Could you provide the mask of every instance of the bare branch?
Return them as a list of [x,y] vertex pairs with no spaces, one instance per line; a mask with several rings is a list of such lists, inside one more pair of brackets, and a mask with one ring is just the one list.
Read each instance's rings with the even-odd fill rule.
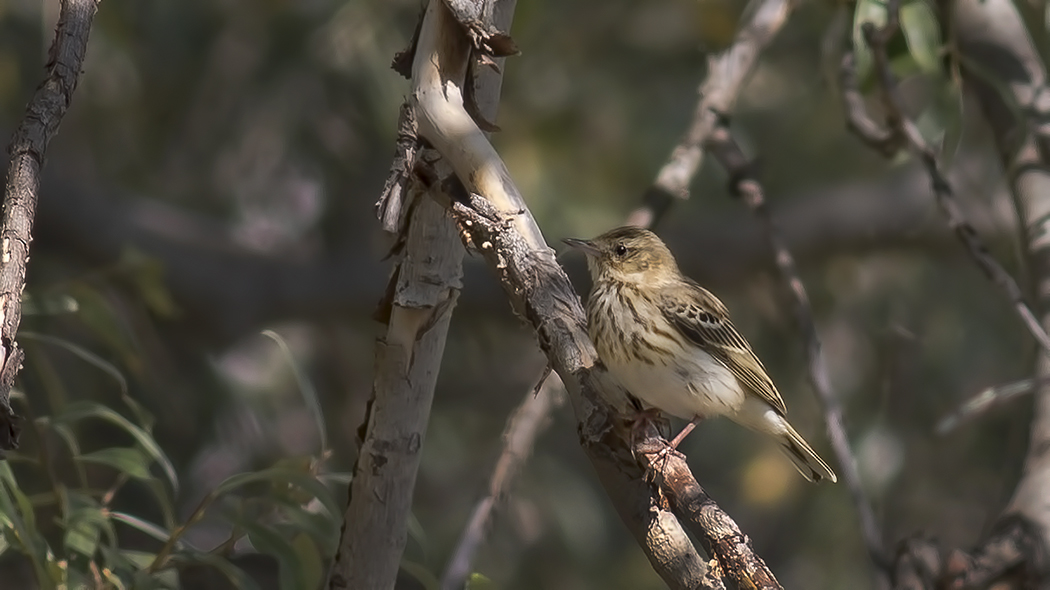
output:
[[970,398],[962,404],[953,412],[943,418],[936,426],[936,432],[943,435],[948,433],[967,421],[972,419],[1019,396],[1030,393],[1040,386],[1050,384],[1050,378],[1038,379],[1029,378],[1013,382],[989,387]]
[[[937,203],[951,228],[975,261],[989,279],[1004,291],[1029,331],[1044,349],[1050,352],[1050,337],[1041,326],[1026,301],[1018,284],[992,256],[982,242],[976,231],[963,214],[955,198],[953,188],[940,168],[935,151],[925,141],[914,122],[905,116],[898,95],[886,46],[899,29],[899,12],[900,0],[890,0],[887,4],[888,17],[885,25],[878,29],[871,22],[862,24],[862,32],[873,53],[875,70],[880,82],[880,88],[887,115],[887,124],[924,166],[929,176]],[[859,135],[862,139],[869,140],[863,135]],[[851,63],[847,60],[844,65]]]
[[650,425],[644,435],[637,438],[633,448],[637,456],[643,457],[648,466],[647,477],[659,484],[661,490],[668,499],[674,512],[683,519],[687,527],[699,540],[707,553],[717,561],[719,572],[737,587],[764,590],[780,590],[781,586],[761,558],[754,551],[750,538],[742,532],[729,515],[723,511],[697,482],[688,468],[683,455],[673,453],[674,460],[659,455],[667,447],[656,428]]
[[4,450],[18,448],[17,417],[10,408],[9,395],[24,355],[15,340],[21,317],[21,301],[40,183],[40,175],[48,144],[57,132],[61,121],[69,106],[81,72],[92,21],[97,10],[98,0],[63,0],[54,40],[49,51],[46,76],[28,105],[25,116],[13,136],[9,150],[11,159],[9,164],[3,204],[2,255],[0,262],[0,459]]
[[[687,188],[699,170],[704,141],[711,128],[708,123],[715,115],[731,111],[747,78],[757,62],[758,55],[768,44],[786,21],[791,5],[780,0],[766,0],[761,4],[751,20],[738,32],[732,45],[709,62],[708,75],[701,87],[701,99],[695,111],[689,132],[675,148],[667,163],[642,198],[642,205],[628,216],[626,224],[654,228],[673,204],[675,188],[661,187],[661,183],[680,182],[687,197]],[[490,483],[490,493],[477,504],[443,579],[443,588],[461,587],[486,526],[494,502],[495,490],[503,490],[510,482],[499,476],[505,457],[527,457],[510,449],[511,441],[518,441],[527,450],[541,430],[532,426],[541,418],[532,414],[539,408],[548,412],[552,405],[546,400],[534,399],[548,396],[552,390],[541,377],[542,386],[536,395],[529,393],[508,419],[504,448]],[[692,166],[685,161],[690,158],[697,158]]]
[[[366,588],[386,589],[394,587],[407,538],[407,524],[427,425],[451,315],[461,287],[463,248],[454,223],[437,203],[414,186],[407,192],[409,167],[419,143],[410,127],[395,159],[393,175],[379,204],[391,214],[382,216],[397,228],[400,218],[406,216],[403,255],[391,278],[390,286],[380,306],[388,331],[377,340],[373,395],[369,405],[344,517],[339,546],[326,585],[331,590]],[[445,10],[439,0],[434,0],[428,8],[421,27],[413,67],[414,96],[428,92],[426,86],[447,82],[450,87],[463,84],[468,48],[459,29],[442,16]],[[417,200],[402,216],[402,203],[394,203],[386,192],[392,185],[400,187],[403,195],[412,192]],[[411,127],[411,107],[419,117],[437,106],[426,101],[415,101],[402,111],[402,123]]]
[[629,215],[628,224],[643,227],[653,227],[667,211],[674,199],[686,199],[689,195],[689,188],[702,163],[704,152],[704,144],[717,127],[720,119],[732,113],[745,83],[753,71],[760,54],[782,28],[793,6],[790,0],[761,0],[750,21],[739,30],[731,46],[723,52],[710,58],[708,62],[708,73],[699,90],[700,97],[687,133],[676,146],[643,197],[644,204]]
[[832,389],[807,293],[800,277],[793,257],[786,245],[767,207],[763,187],[752,172],[752,166],[726,126],[718,126],[706,145],[730,176],[730,192],[741,198],[762,224],[766,238],[781,276],[794,300],[797,321],[806,345],[810,381],[823,407],[825,421],[832,447],[838,460],[844,481],[851,494],[860,522],[862,535],[871,559],[880,575],[888,582],[888,559],[885,553],[883,536],[874,514],[870,500],[864,490],[855,458],[845,429],[841,407]]
[[490,518],[498,500],[506,493],[513,478],[519,471],[531,452],[535,438],[549,421],[549,416],[554,407],[560,405],[564,391],[562,383],[556,376],[548,377],[550,371],[549,367],[534,390],[529,392],[522,404],[512,413],[503,436],[504,446],[491,477],[487,494],[476,506],[464,530],[442,579],[442,590],[458,590],[463,588],[471,572],[475,555],[484,539]]

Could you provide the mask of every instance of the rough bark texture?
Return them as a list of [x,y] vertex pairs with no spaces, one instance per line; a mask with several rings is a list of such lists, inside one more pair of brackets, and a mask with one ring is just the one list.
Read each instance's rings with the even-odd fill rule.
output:
[[[581,441],[622,519],[644,548],[654,568],[671,588],[718,587],[710,578],[724,577],[734,581],[738,586],[768,589],[780,588],[774,577],[727,514],[712,502],[693,477],[682,455],[674,453],[659,461],[656,470],[648,462],[666,445],[653,426],[630,446],[622,414],[630,405],[622,389],[598,362],[593,346],[587,336],[585,314],[577,295],[549,249],[529,243],[487,200],[474,194],[454,200],[451,206],[464,233],[495,269],[517,312],[536,329],[541,347],[565,384],[577,416]],[[663,515],[664,501],[699,536],[711,542],[704,543],[719,567],[710,569],[695,554],[677,523]],[[647,481],[659,481],[661,494],[656,494]]]
[[[1050,108],[1050,97],[1045,96],[1046,70],[1013,3],[1008,0],[944,0],[939,6],[961,58],[959,65],[967,89],[975,94],[992,131],[1025,234],[1030,273],[1036,292],[1041,332],[1050,329],[1050,178],[1047,157],[1040,149]],[[1050,375],[1050,357],[1043,344],[1036,368],[1037,392],[1023,474],[1002,516],[971,555],[955,549],[944,555],[933,541],[918,536],[901,543],[895,560],[894,587],[904,589],[1046,588],[1050,583],[1050,435],[1050,388],[1044,384]]]
[[[958,49],[964,58],[961,63],[964,82],[976,95],[992,130],[1025,235],[1030,274],[1036,292],[1037,308],[1044,330],[1050,330],[1050,174],[1046,152],[1041,154],[1040,145],[1050,113],[1050,97],[1046,93],[1046,69],[1016,9],[1009,0],[956,0],[952,5],[952,26]],[[1012,582],[1041,588],[1050,584],[1050,440],[1050,385],[1037,388],[1027,454],[1023,474],[1001,520],[965,567],[949,572],[953,588],[983,587],[1015,568]],[[1036,367],[1036,379],[1050,378],[1050,354],[1041,350]],[[988,80],[988,72],[1000,79],[996,82]],[[1012,99],[1020,112],[1006,102]]]
[[359,451],[339,549],[329,581],[329,588],[393,588],[407,537],[407,523],[422,446],[452,310],[458,293],[463,249],[454,226],[443,209],[430,199],[422,197],[408,221],[404,260],[395,272],[395,286],[387,333],[377,341],[373,398],[368,416],[363,444]]
[[97,0],[63,0],[55,37],[48,54],[47,75],[31,100],[21,124],[14,134],[9,150],[11,158],[8,170],[3,206],[3,224],[0,230],[0,459],[4,450],[16,449],[18,442],[17,418],[9,405],[9,395],[24,356],[15,339],[21,316],[21,295],[25,285],[25,277],[42,169],[48,144],[57,132],[61,121],[70,104],[82,68],[92,21],[97,9]]
[[[389,328],[385,336],[377,341],[373,392],[343,523],[340,545],[329,576],[329,589],[393,589],[407,538],[407,524],[426,429],[452,311],[461,286],[463,247],[454,223],[435,200],[407,181],[419,146],[410,120],[426,111],[429,105],[415,101],[401,111],[403,126],[393,167],[398,199],[389,198],[390,182],[377,208],[385,229],[404,227],[407,234],[398,237],[404,258],[395,270],[387,296],[380,308]],[[459,35],[450,33],[434,9],[441,3],[432,1],[421,25],[413,69],[414,96],[428,92],[424,85],[436,83],[435,76],[444,76],[448,82],[462,85],[466,52]],[[416,197],[412,206],[405,206],[405,194]],[[407,216],[406,224],[397,222]]]

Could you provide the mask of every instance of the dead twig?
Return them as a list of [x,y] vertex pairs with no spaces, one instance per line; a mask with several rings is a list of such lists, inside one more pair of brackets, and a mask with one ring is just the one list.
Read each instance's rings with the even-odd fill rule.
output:
[[880,575],[888,582],[889,561],[884,548],[883,536],[860,478],[856,460],[845,429],[841,407],[833,392],[808,296],[794,260],[767,206],[763,188],[753,172],[753,167],[725,125],[719,127],[708,142],[708,148],[730,176],[730,192],[742,199],[763,226],[765,236],[782,279],[791,294],[795,305],[796,319],[806,345],[809,378],[823,408],[825,422],[832,448],[836,456],[844,482],[849,490],[860,521],[862,536],[871,559]]
[[[976,231],[966,218],[956,200],[954,190],[941,169],[934,150],[922,136],[914,122],[905,116],[897,91],[895,78],[892,72],[886,45],[899,32],[899,14],[900,0],[890,0],[887,4],[887,23],[881,28],[869,22],[862,25],[862,33],[873,54],[875,71],[879,81],[879,86],[886,113],[886,122],[893,139],[885,139],[884,135],[872,135],[862,131],[853,123],[855,118],[872,118],[866,114],[861,117],[858,113],[863,112],[863,103],[849,99],[849,89],[845,98],[851,129],[864,141],[886,155],[891,155],[897,150],[889,151],[890,146],[903,145],[921,162],[928,174],[937,203],[950,227],[988,278],[1005,292],[1026,327],[1043,349],[1050,353],[1050,338],[1033,313],[1016,281],[987,250]],[[843,61],[844,79],[850,79],[852,60],[848,57]],[[881,136],[885,141],[874,141]]]

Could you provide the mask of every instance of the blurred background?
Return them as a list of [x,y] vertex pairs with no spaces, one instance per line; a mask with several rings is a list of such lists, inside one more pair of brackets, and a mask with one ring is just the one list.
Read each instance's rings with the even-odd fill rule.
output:
[[[155,418],[149,430],[177,473],[180,488],[167,490],[176,522],[185,521],[208,492],[233,475],[320,453],[323,438],[303,389],[316,391],[330,450],[324,472],[348,473],[371,384],[376,305],[386,284],[388,243],[372,212],[392,156],[396,118],[409,84],[389,68],[393,54],[406,46],[422,7],[420,0],[104,0],[96,17],[81,81],[59,134],[49,148],[28,277],[29,305],[20,336],[28,354],[13,405],[29,418],[13,468],[20,487],[39,503],[38,525],[50,536],[47,495],[57,480],[73,481],[68,439],[39,419],[94,401],[132,420],[136,404]],[[1030,401],[1017,401],[943,437],[933,433],[937,420],[979,390],[1029,376],[1035,348],[1007,302],[946,230],[921,170],[906,160],[885,161],[847,132],[825,48],[839,7],[824,1],[800,5],[762,58],[744,92],[731,126],[747,152],[758,158],[769,203],[799,261],[860,467],[889,541],[924,530],[953,546],[969,547],[986,531],[1014,487],[1026,444]],[[708,54],[728,45],[746,8],[743,0],[541,0],[519,3],[511,32],[523,54],[507,61],[495,143],[552,245],[564,237],[589,237],[621,224],[689,124]],[[500,452],[506,417],[534,385],[544,364],[531,332],[517,320],[480,257],[467,257],[464,291],[455,310],[418,479],[404,588],[427,588],[427,573],[439,576]],[[497,589],[659,588],[663,585],[615,515],[578,443],[570,408],[560,407],[499,511],[475,567]],[[870,568],[845,486],[807,484],[773,446],[723,419],[704,423],[682,446],[698,479],[748,534],[785,587],[869,588]],[[689,274],[722,298],[778,383],[796,426],[823,456],[831,457],[792,310],[755,220],[728,194],[723,170],[707,160],[692,190],[658,229]],[[973,105],[954,87],[915,67],[903,85],[910,108],[944,151],[963,208],[1002,263],[1024,283],[1016,223],[989,135]],[[0,137],[11,137],[39,80],[58,11],[57,0],[0,0]],[[156,523],[164,518],[147,484],[132,480],[110,499],[114,508]],[[134,440],[104,419],[70,427],[82,454]],[[0,554],[0,588],[32,587],[32,569],[17,551]],[[185,539],[205,549],[226,541],[230,528],[211,512]],[[108,489],[117,473],[110,465],[77,463],[88,488]],[[274,560],[246,558],[240,562],[263,587],[277,587]],[[134,527],[117,527],[122,546],[155,552],[160,543]],[[582,260],[566,255],[565,265],[582,293],[590,288]],[[331,494],[342,508],[346,479],[331,478]],[[205,575],[200,588],[226,586]],[[291,353],[261,331],[277,333]]]

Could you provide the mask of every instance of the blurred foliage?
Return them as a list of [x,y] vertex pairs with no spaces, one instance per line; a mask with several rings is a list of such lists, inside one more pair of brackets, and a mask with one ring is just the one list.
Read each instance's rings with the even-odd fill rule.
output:
[[[19,336],[29,343],[45,343],[65,350],[112,377],[119,386],[122,404],[133,419],[95,401],[68,401],[63,377],[51,364],[49,355],[34,344],[30,370],[37,369],[48,395],[49,415],[35,415],[24,393],[16,390],[13,396],[29,421],[21,447],[35,453],[13,452],[0,465],[0,555],[21,553],[37,588],[180,588],[194,567],[220,572],[237,588],[260,588],[259,584],[235,563],[236,555],[254,551],[276,559],[279,587],[286,590],[318,588],[325,577],[324,562],[331,558],[338,543],[341,507],[328,485],[347,485],[348,475],[324,472],[324,463],[330,454],[321,431],[321,447],[314,455],[281,459],[265,469],[231,475],[205,494],[190,513],[178,517],[179,478],[171,461],[153,437],[154,416],[128,395],[128,383],[120,370],[91,352],[65,340],[25,330]],[[203,549],[186,539],[188,530],[206,519],[213,526],[229,532],[227,538],[213,548]],[[304,378],[298,383],[307,407],[319,408],[312,387]],[[267,332],[286,356],[295,375],[301,374],[285,342],[275,333]],[[63,311],[77,310],[76,299],[61,297]],[[110,331],[115,327],[101,322],[97,327]],[[319,411],[316,427],[324,429]]]
[[[75,583],[168,584],[177,570],[184,587],[313,587],[332,550],[347,481],[328,472],[349,472],[371,384],[373,309],[386,284],[385,247],[371,209],[388,169],[398,108],[409,86],[388,67],[393,53],[405,47],[421,8],[420,0],[107,0],[100,5],[80,86],[47,158],[20,340],[28,351],[15,408],[29,417],[18,456],[2,465],[0,588]],[[972,545],[992,522],[1014,485],[1026,441],[1028,402],[1010,404],[942,438],[932,434],[935,421],[976,391],[1030,375],[1034,345],[1008,305],[945,232],[922,173],[904,157],[887,163],[847,133],[836,90],[837,48],[857,36],[855,10],[876,18],[885,7],[876,0],[801,4],[759,62],[731,121],[745,151],[758,157],[773,213],[813,245],[798,255],[860,466],[890,541],[923,529],[956,546]],[[524,55],[507,61],[495,143],[549,239],[594,235],[622,222],[688,124],[709,53],[727,47],[747,9],[744,0],[519,2],[511,32]],[[515,318],[482,262],[471,258],[449,336],[418,481],[401,588],[430,588],[440,574],[496,460],[507,414],[533,386],[543,364],[533,337]],[[471,587],[513,589],[660,588],[661,583],[615,515],[578,445],[572,413],[561,408],[499,510]],[[865,588],[870,580],[850,500],[843,486],[807,486],[767,442],[723,420],[703,424],[682,446],[694,471],[714,498],[735,517],[786,587]],[[706,161],[689,200],[679,205],[660,230],[688,273],[722,297],[783,391],[795,425],[826,456],[819,411],[807,384],[803,347],[771,260],[725,270],[722,255],[763,240],[742,206],[727,197],[723,172]],[[989,233],[991,251],[1017,276],[1024,278],[1009,198],[987,130],[944,62],[950,42],[934,21],[933,3],[909,0],[891,50],[906,109],[949,161],[964,211]],[[0,0],[0,135],[10,135],[40,78],[58,1]],[[892,237],[877,229],[842,238],[839,225],[807,223],[820,194],[851,195],[867,190],[878,199],[905,190],[929,205],[899,220]],[[1034,38],[1045,46],[1045,7],[1022,5]],[[588,287],[580,259],[564,260],[580,291]],[[864,227],[861,209],[838,213],[845,227]]]

